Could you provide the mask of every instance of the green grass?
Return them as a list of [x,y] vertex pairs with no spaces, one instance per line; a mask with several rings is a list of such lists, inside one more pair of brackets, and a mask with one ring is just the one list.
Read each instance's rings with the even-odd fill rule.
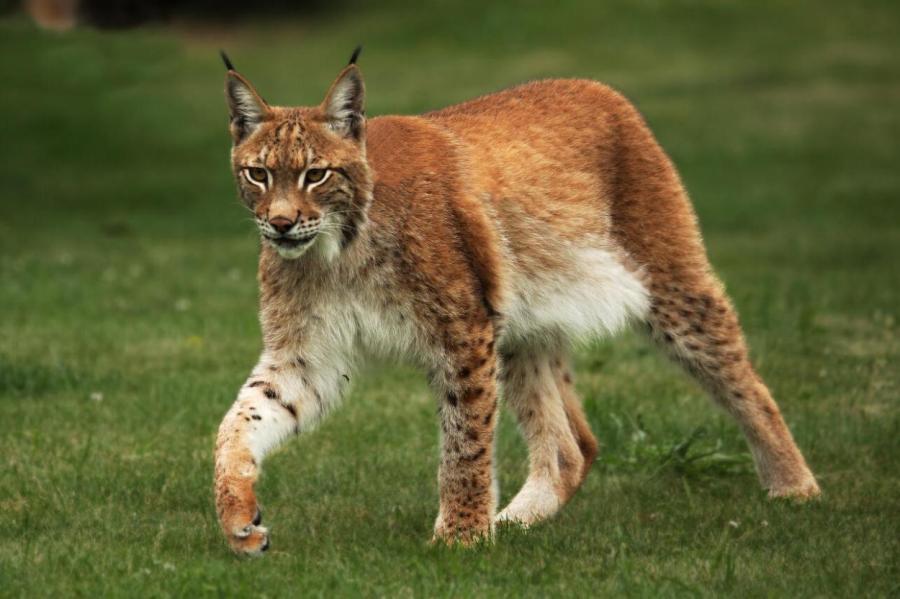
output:
[[[0,595],[269,595],[497,596],[594,595],[886,596],[900,594],[900,340],[900,109],[900,5],[894,2],[620,1],[537,8],[537,4],[439,3],[430,9],[373,11],[358,5],[298,22],[50,34],[15,16],[0,22],[0,158]],[[502,530],[494,545],[466,551],[427,546],[436,509],[437,423],[423,376],[398,366],[361,372],[351,398],[315,433],[298,439],[269,459],[259,492],[273,535],[273,550],[262,560],[240,560],[228,553],[215,521],[211,490],[213,433],[261,348],[256,320],[255,234],[231,187],[219,47],[223,45],[269,100],[284,104],[316,103],[359,40],[371,114],[428,110],[530,78],[578,75],[611,82],[635,101],[679,167],[699,213],[710,254],[738,306],[760,371],[770,385],[825,491],[822,502],[805,506],[768,502],[760,491],[738,430],[683,376],[634,335],[580,350],[578,384],[603,453],[583,488],[558,518],[529,532]],[[497,446],[502,498],[508,500],[526,475],[524,447],[505,413]]]

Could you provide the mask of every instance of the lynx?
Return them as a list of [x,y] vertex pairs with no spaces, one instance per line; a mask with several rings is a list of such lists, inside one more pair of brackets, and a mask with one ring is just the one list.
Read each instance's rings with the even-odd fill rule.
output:
[[[548,80],[533,82],[420,116],[366,117],[357,50],[318,106],[291,108],[269,105],[225,56],[233,171],[240,197],[254,215],[261,241],[258,275],[264,351],[219,428],[215,459],[215,497],[220,524],[233,550],[256,555],[270,545],[253,490],[265,455],[286,439],[310,429],[335,406],[346,391],[357,353],[386,353],[404,357],[425,370],[437,398],[441,435],[438,481],[440,501],[432,538],[466,545],[491,536],[496,522],[509,521],[526,527],[553,515],[571,498],[586,477],[599,449],[573,385],[569,354],[574,344],[639,323],[649,338],[684,367],[737,422],[749,444],[762,485],[772,497],[812,498],[820,491],[767,388],[751,364],[735,311],[708,263],[695,215],[677,172],[636,109],[620,93],[590,80]],[[515,414],[529,450],[529,473],[523,487],[498,515],[492,453],[501,389],[506,406]]]

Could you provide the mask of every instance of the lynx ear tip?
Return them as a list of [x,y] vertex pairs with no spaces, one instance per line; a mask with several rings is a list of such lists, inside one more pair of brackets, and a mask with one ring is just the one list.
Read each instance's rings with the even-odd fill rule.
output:
[[236,71],[235,67],[225,52],[225,51],[220,49],[219,53],[227,70],[230,71]]
[[363,47],[360,43],[354,50],[348,63],[348,65],[355,65],[363,48]]

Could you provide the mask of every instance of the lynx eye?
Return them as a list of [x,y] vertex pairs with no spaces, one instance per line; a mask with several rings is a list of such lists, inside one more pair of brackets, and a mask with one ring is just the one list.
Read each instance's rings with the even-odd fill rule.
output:
[[245,176],[252,182],[265,185],[268,181],[268,173],[265,168],[257,167],[248,167],[244,169]]
[[306,171],[304,179],[304,182],[308,184],[311,183],[316,183],[320,182],[324,179],[328,169],[313,168]]

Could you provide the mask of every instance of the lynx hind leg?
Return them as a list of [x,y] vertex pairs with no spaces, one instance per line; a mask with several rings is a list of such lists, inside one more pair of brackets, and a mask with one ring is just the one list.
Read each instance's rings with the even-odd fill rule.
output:
[[[554,369],[557,358],[540,351],[532,353],[523,351],[506,357],[504,361],[504,391],[506,403],[516,415],[529,450],[529,473],[525,483],[510,503],[497,517],[497,521],[511,521],[527,526],[554,515],[568,500],[582,483],[586,467],[596,454],[596,443],[589,431],[576,398],[567,390],[561,395],[556,376],[562,368]],[[576,403],[563,403],[571,397]],[[588,451],[581,449],[582,444]]]
[[552,361],[551,368],[570,428],[583,457],[581,477],[579,485],[583,482],[598,454],[599,446],[597,441],[591,430],[583,410],[582,401],[575,391],[571,368],[567,358],[561,354],[558,358]]
[[753,369],[737,317],[719,283],[710,277],[702,277],[698,284],[686,285],[677,281],[651,285],[652,302],[649,318],[651,334],[711,395],[738,423],[749,444],[760,480],[771,496],[804,499],[819,495],[819,488],[766,386]]

